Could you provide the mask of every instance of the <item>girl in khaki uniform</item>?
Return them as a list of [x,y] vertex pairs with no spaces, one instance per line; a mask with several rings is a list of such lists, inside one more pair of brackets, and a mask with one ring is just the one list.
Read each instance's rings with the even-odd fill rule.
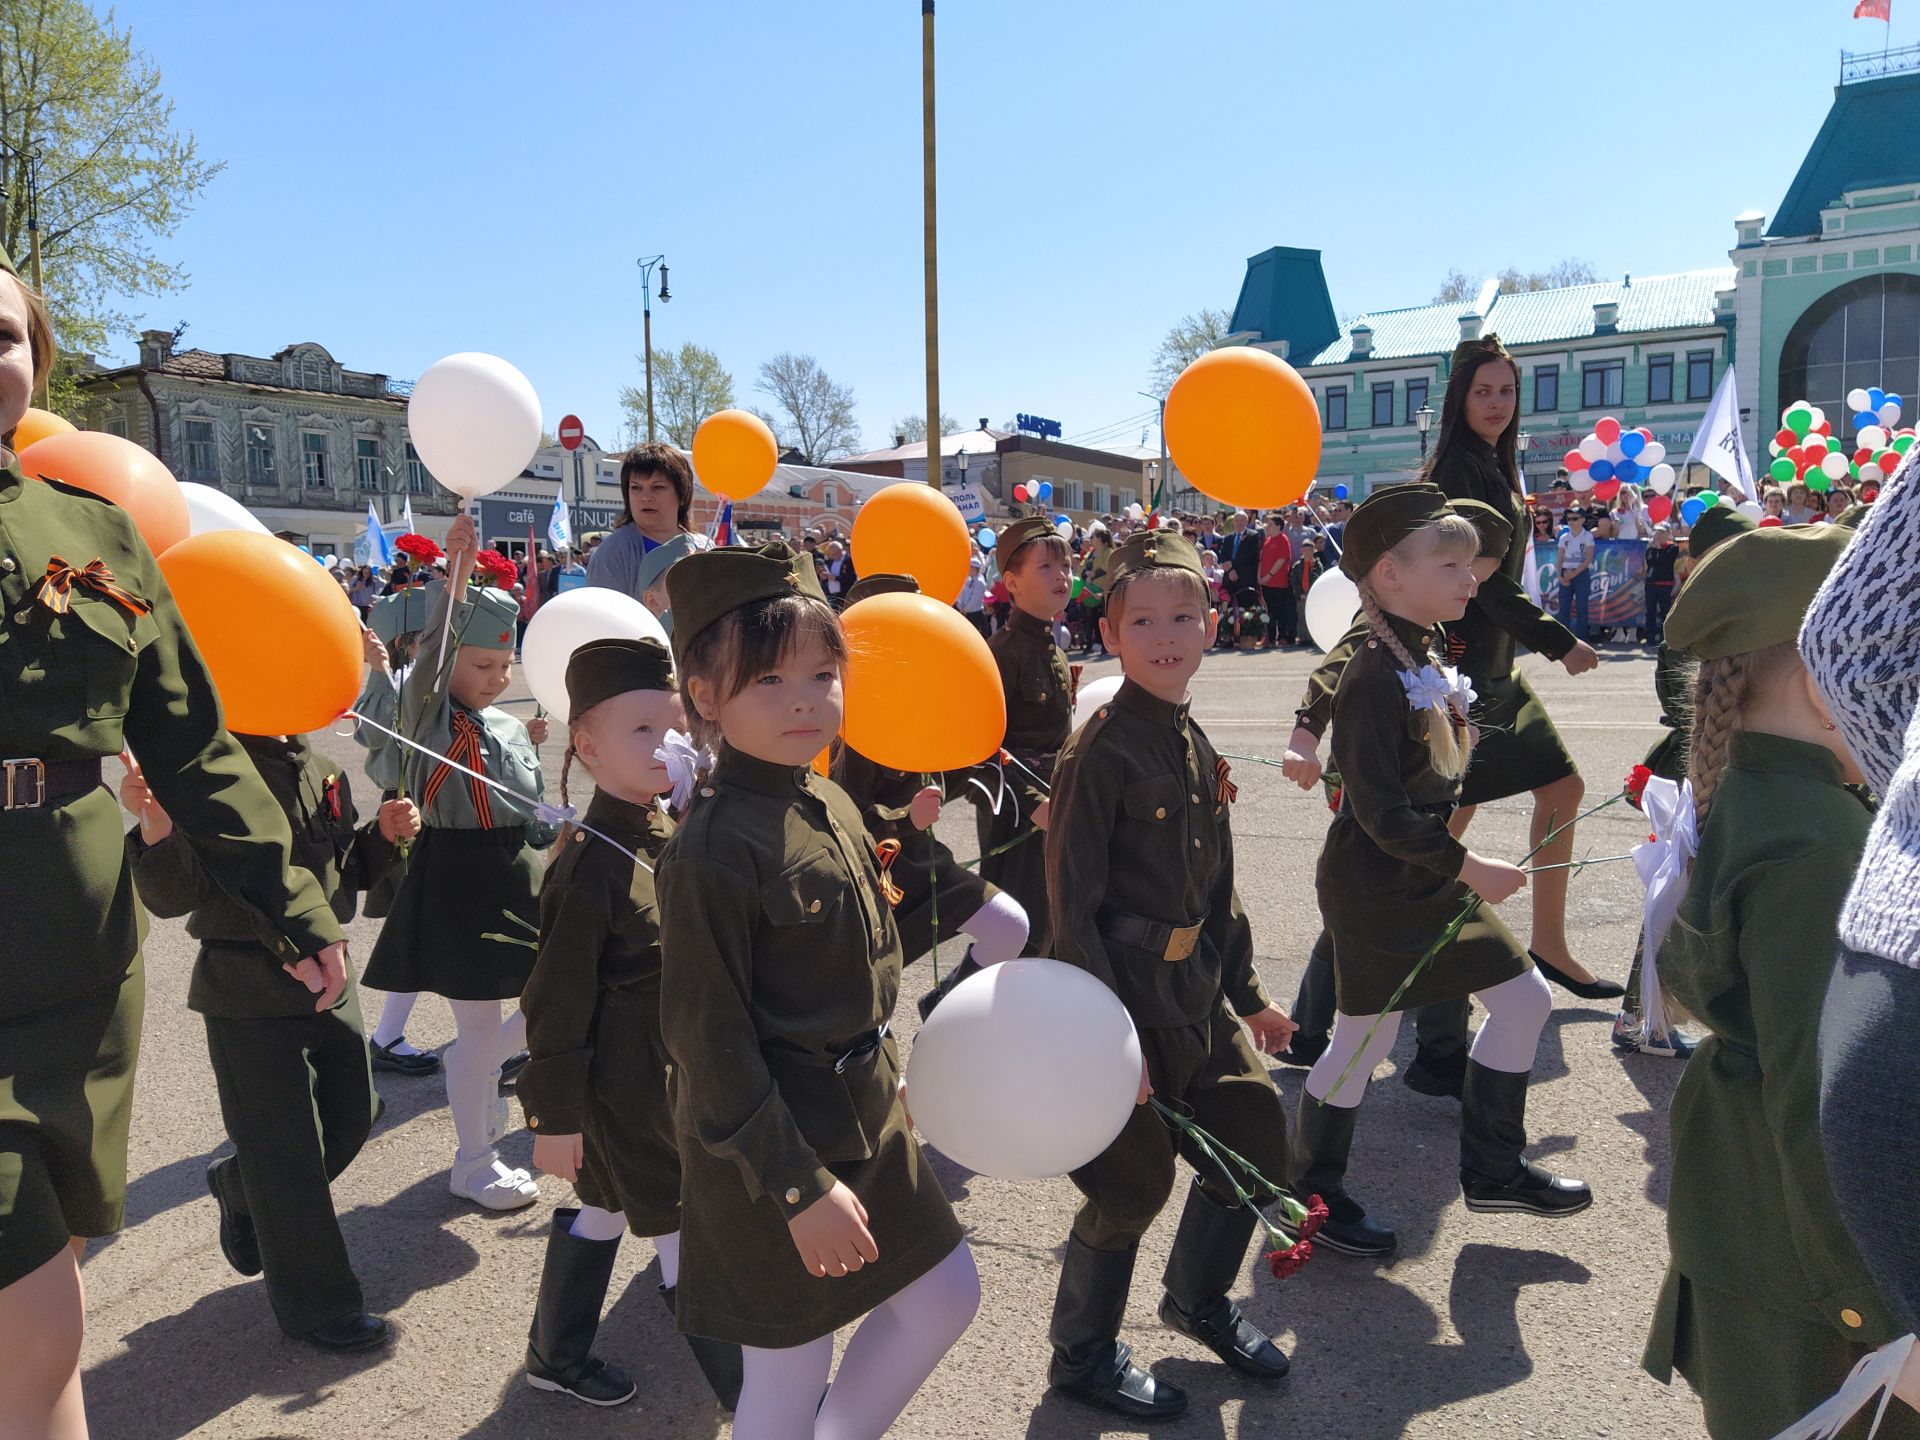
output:
[[[808,764],[840,728],[845,640],[806,556],[778,543],[757,550],[721,549],[688,557],[667,573],[682,691],[697,739],[716,744],[718,762],[665,851],[655,881],[662,926],[662,1033],[675,1070],[674,1102],[682,1149],[682,1260],[676,1317],[683,1332],[743,1345],[745,1375],[732,1434],[739,1440],[829,1435],[838,1440],[882,1436],[972,1318],[980,1297],[974,1263],[948,1202],[915,1141],[897,1089],[898,1056],[887,1029],[900,986],[901,948],[857,806]],[[860,1319],[824,1401],[837,1328]]]

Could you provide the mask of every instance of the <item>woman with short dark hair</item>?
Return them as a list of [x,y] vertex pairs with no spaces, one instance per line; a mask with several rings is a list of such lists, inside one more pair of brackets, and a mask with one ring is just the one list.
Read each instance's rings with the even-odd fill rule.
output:
[[693,532],[689,523],[694,485],[693,471],[685,455],[670,444],[651,443],[634,446],[623,459],[620,474],[624,511],[605,540],[591,554],[587,582],[590,586],[617,589],[641,600],[640,575],[641,562],[651,551],[683,534],[694,536],[691,549],[706,549],[711,542]]

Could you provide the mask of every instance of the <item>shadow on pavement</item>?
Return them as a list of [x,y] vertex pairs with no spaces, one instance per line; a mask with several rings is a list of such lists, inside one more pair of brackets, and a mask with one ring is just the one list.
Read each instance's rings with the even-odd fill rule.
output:
[[89,1241],[85,1258],[89,1260],[112,1246],[134,1225],[170,1210],[208,1196],[206,1170],[216,1157],[231,1150],[230,1146],[223,1144],[203,1154],[181,1158],[135,1178],[128,1184],[124,1225],[121,1231]]

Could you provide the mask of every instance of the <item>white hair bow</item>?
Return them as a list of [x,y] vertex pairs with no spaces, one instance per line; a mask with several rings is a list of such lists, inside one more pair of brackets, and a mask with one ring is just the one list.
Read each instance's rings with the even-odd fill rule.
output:
[[688,735],[670,728],[666,733],[663,744],[656,750],[655,757],[665,765],[672,784],[671,803],[675,811],[683,810],[702,770],[711,768],[715,758],[709,749],[695,746]]
[[1633,847],[1634,864],[1647,890],[1643,911],[1643,950],[1641,984],[1643,1038],[1662,1038],[1670,1028],[1662,998],[1657,969],[1657,955],[1689,887],[1689,867],[1698,849],[1696,812],[1690,783],[1655,777],[1648,780],[1641,797],[1641,806],[1651,825],[1652,839]]

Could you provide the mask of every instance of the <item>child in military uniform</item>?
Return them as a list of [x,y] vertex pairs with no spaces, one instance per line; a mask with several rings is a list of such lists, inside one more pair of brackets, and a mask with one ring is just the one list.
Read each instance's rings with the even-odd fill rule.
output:
[[[1241,1024],[1262,1052],[1281,1049],[1294,1028],[1283,1011],[1269,1002],[1254,967],[1251,933],[1236,892],[1229,815],[1234,792],[1227,767],[1188,712],[1188,684],[1216,633],[1197,551],[1183,536],[1145,531],[1113,551],[1102,634],[1126,674],[1120,692],[1069,740],[1055,772],[1055,807],[1046,848],[1058,960],[1086,969],[1114,989],[1135,1020],[1144,1052],[1139,1106],[1110,1148],[1070,1177],[1086,1198],[1073,1223],[1050,1328],[1052,1385],[1077,1399],[1139,1420],[1169,1418],[1185,1410],[1186,1394],[1133,1361],[1118,1337],[1140,1239],[1166,1202],[1174,1184],[1176,1142],[1145,1099],[1157,1092],[1279,1184],[1287,1177],[1288,1155],[1284,1109]],[[1181,1151],[1196,1168],[1164,1278],[1160,1317],[1244,1374],[1270,1382],[1287,1374],[1290,1361],[1238,1309],[1226,1292],[1237,1282],[1257,1220],[1210,1161],[1183,1144]]]
[[[1032,516],[1011,522],[999,535],[997,546],[1003,581],[1013,604],[1009,621],[988,640],[1004,689],[1008,721],[1003,748],[1019,763],[1005,765],[1005,793],[997,812],[975,796],[982,877],[1014,897],[1028,914],[1029,930],[1023,954],[1049,954],[1052,938],[1043,843],[1039,833],[1048,825],[1048,786],[1055,760],[1071,729],[1073,682],[1066,657],[1054,639],[1053,621],[1069,602],[1072,574],[1068,548],[1046,516]],[[998,774],[984,782],[998,788]]]
[[[1366,644],[1372,630],[1364,615],[1336,644],[1308,680],[1282,764],[1283,772],[1305,791],[1323,776],[1317,748],[1330,723],[1339,679],[1354,651]],[[1415,1059],[1403,1074],[1403,1083],[1420,1094],[1461,1098],[1469,1037],[1470,1001],[1465,996],[1417,1009],[1415,1016],[1418,1044]],[[1324,1051],[1333,1023],[1336,1005],[1331,938],[1323,928],[1311,951],[1290,1016],[1300,1028],[1283,1060],[1309,1068]],[[1512,526],[1505,513],[1483,502],[1469,499],[1450,501],[1452,508],[1473,522],[1481,540],[1471,568],[1477,583],[1500,569],[1511,540]],[[1457,838],[1464,832],[1472,812],[1456,812],[1448,828]],[[1337,1225],[1325,1242],[1332,1249],[1346,1249],[1347,1237]],[[1328,775],[1337,811],[1338,776]],[[1459,643],[1449,640],[1450,652]]]
[[[399,694],[411,664],[419,633],[426,623],[426,595],[424,589],[404,588],[373,603],[363,632],[364,652],[369,669],[366,685],[355,707],[360,714],[391,731],[398,728]],[[388,992],[369,1038],[373,1069],[408,1075],[428,1075],[440,1069],[438,1057],[413,1047],[405,1038],[405,1027],[417,998],[416,992]],[[403,746],[370,724],[355,726],[355,739],[368,752],[364,763],[368,778],[381,787],[383,800],[398,798],[403,781]],[[404,872],[404,856],[399,867],[368,890],[361,907],[368,918],[384,918],[390,913]]]
[[[209,1165],[206,1182],[219,1207],[221,1251],[238,1274],[264,1275],[268,1298],[283,1332],[331,1349],[360,1350],[386,1339],[388,1322],[368,1314],[333,1209],[329,1187],[361,1150],[376,1111],[358,1002],[350,974],[340,1004],[317,1014],[308,989],[285,973],[256,937],[250,915],[203,869],[134,763],[121,787],[121,801],[138,821],[126,838],[138,896],[159,917],[187,916],[187,933],[200,942],[186,1003],[204,1019],[223,1121],[237,1153]],[[395,842],[418,833],[419,815],[411,800],[387,800],[374,820],[359,828],[347,776],[299,737],[234,735],[292,825],[292,860],[316,878],[342,925],[353,918],[356,897],[397,863]]]
[[[1338,1007],[1331,1041],[1306,1078],[1298,1123],[1301,1189],[1322,1195],[1332,1212],[1326,1228],[1369,1254],[1390,1251],[1396,1238],[1345,1190],[1356,1113],[1372,1071],[1392,1048],[1401,1015],[1385,1006],[1473,893],[1496,905],[1526,884],[1518,867],[1472,854],[1449,830],[1471,746],[1471,691],[1438,652],[1438,623],[1459,618],[1477,587],[1471,568],[1480,535],[1435,486],[1407,483],[1376,493],[1360,505],[1346,526],[1342,568],[1358,583],[1370,634],[1341,673],[1334,704],[1332,760],[1342,779],[1342,800],[1318,863],[1316,886],[1323,920],[1333,941]],[[1538,1038],[1551,1010],[1551,993],[1520,945],[1497,918],[1480,909],[1394,1003],[1403,1007],[1448,1002],[1472,994],[1488,1013],[1468,1054],[1462,1097],[1461,1183],[1469,1210],[1562,1215],[1588,1207],[1592,1197],[1584,1183],[1558,1178],[1524,1159],[1524,1108]]]
[[[1831,1188],[1819,1133],[1819,1033],[1841,913],[1872,819],[1846,785],[1862,775],[1805,669],[1795,643],[1804,615],[1853,532],[1842,526],[1756,529],[1721,544],[1691,574],[1667,617],[1667,642],[1698,657],[1687,773],[1700,830],[1687,893],[1657,956],[1667,989],[1709,1030],[1674,1094],[1671,1115],[1670,1261],[1643,1364],[1662,1382],[1677,1368],[1700,1396],[1713,1440],[1767,1440],[1831,1395],[1862,1355],[1901,1334],[1843,1225]],[[1880,1426],[1881,1437],[1920,1436],[1920,1414],[1895,1405]]]
[[[756,550],[726,548],[687,557],[667,573],[681,686],[697,739],[715,743],[719,759],[664,853],[656,878],[662,941],[661,1028],[672,1063],[682,1169],[680,1330],[744,1346],[744,1380],[732,1433],[741,1440],[802,1435],[881,1436],[973,1318],[980,1297],[975,1266],[952,1211],[915,1140],[897,1089],[898,1055],[887,1030],[899,991],[900,945],[857,806],[808,765],[840,728],[845,640],[806,554],[777,543]],[[823,1403],[838,1327],[860,1319]]]
[[[533,1388],[569,1394],[600,1407],[621,1404],[637,1392],[627,1374],[590,1354],[621,1235],[628,1230],[653,1239],[662,1274],[661,1294],[672,1311],[679,1268],[680,1164],[668,1097],[668,1064],[659,1025],[659,928],[652,869],[673,829],[659,802],[673,787],[660,751],[669,733],[685,725],[669,653],[657,640],[606,639],[579,646],[568,663],[569,744],[561,782],[561,803],[568,803],[567,773],[578,759],[596,787],[581,826],[564,826],[542,886],[540,952],[522,999],[532,1056],[517,1087],[534,1141],[534,1164],[573,1183],[580,1204],[555,1212],[527,1352],[527,1375]],[[694,1338],[695,1353],[727,1408],[738,1398],[739,1349]]]
[[[1028,919],[1019,902],[977,873],[961,866],[933,831],[947,797],[947,777],[916,775],[878,765],[841,742],[835,745],[830,775],[860,808],[875,847],[891,845],[893,857],[882,870],[900,894],[893,902],[893,917],[901,938],[904,963],[909,965],[943,941],[965,932],[973,942],[964,957],[917,1003],[923,1020],[953,987],[985,966],[1020,955],[1028,937]],[[877,574],[860,578],[848,593],[849,607],[877,594],[920,591],[912,576]]]
[[[532,968],[533,953],[513,935],[516,928],[536,933],[542,848],[552,840],[552,828],[536,817],[544,781],[534,746],[546,738],[543,718],[525,724],[493,704],[510,684],[519,609],[509,594],[493,588],[472,588],[465,597],[429,587],[429,614],[416,661],[401,692],[399,730],[425,747],[506,788],[509,796],[429,755],[410,750],[404,762],[410,791],[419,797],[426,825],[362,980],[378,990],[429,991],[448,998],[458,1035],[442,1062],[458,1147],[449,1179],[450,1192],[491,1209],[515,1209],[534,1202],[539,1191],[527,1171],[503,1163],[493,1147],[511,1121],[507,1101],[497,1092],[503,1061],[522,1047],[526,1021],[518,1009],[503,1025],[500,1002],[518,997]],[[478,549],[473,518],[463,514],[452,524],[445,544],[452,560]],[[440,653],[446,618],[455,601],[451,656]]]

